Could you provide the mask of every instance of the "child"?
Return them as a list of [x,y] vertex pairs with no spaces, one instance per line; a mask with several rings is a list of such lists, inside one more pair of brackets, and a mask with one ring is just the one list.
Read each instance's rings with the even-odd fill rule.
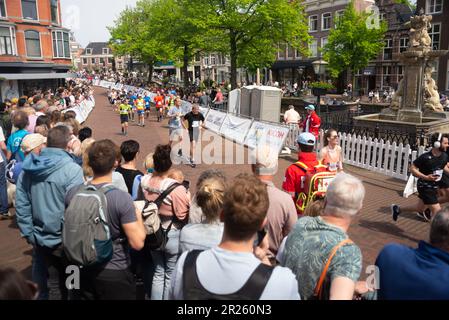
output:
[[146,156],[144,163],[144,167],[146,172],[145,175],[140,175],[135,177],[133,185],[132,196],[133,200],[135,201],[138,199],[142,200],[143,198],[144,200],[144,187],[151,178],[154,171],[154,164],[153,157],[154,153],[151,153]]

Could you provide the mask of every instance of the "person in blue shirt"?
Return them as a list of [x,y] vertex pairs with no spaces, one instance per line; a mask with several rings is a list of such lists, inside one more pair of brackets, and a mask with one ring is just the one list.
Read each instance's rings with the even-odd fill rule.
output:
[[377,294],[379,300],[449,300],[449,208],[445,208],[436,214],[431,223],[429,242],[422,241],[418,243],[418,248],[414,249],[400,244],[390,244],[384,247],[377,258],[376,265],[379,269],[379,288]]
[[151,97],[147,94],[149,93],[145,93],[145,95],[143,99],[144,99],[145,105],[145,117],[147,120],[150,114],[151,99]]
[[25,112],[21,111],[15,111],[13,118],[13,125],[18,129],[7,139],[7,156],[6,154],[8,160],[13,160],[22,161],[26,158],[24,154],[20,147],[23,139],[29,133],[25,129],[29,124],[28,116]]

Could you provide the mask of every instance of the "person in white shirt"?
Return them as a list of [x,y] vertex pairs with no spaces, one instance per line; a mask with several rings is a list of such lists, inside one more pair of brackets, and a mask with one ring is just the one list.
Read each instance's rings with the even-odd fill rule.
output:
[[296,111],[293,105],[289,105],[289,110],[285,112],[284,116],[284,120],[287,125],[289,125],[290,128],[293,129],[297,128],[299,123],[301,122],[301,118],[300,114]]
[[[223,237],[219,246],[205,251],[196,251],[184,252],[179,259],[172,275],[168,299],[173,300],[211,300],[229,299],[238,300],[246,299],[255,300],[299,300],[298,284],[291,270],[281,267],[271,267],[267,258],[268,240],[263,229],[267,222],[266,215],[269,205],[269,200],[266,185],[254,176],[245,174],[238,176],[230,186],[225,191],[223,207],[220,218],[224,223]],[[261,277],[266,281],[254,281],[254,277]]]

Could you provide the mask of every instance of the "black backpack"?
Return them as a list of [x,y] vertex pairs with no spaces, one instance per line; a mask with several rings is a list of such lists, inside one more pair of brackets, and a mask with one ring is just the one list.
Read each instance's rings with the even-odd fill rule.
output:
[[183,277],[183,295],[184,300],[259,300],[269,280],[274,269],[275,268],[261,263],[255,270],[241,289],[234,293],[223,295],[211,293],[202,286],[197,275],[196,262],[199,255],[202,251],[198,250],[195,250],[188,253],[184,262]]

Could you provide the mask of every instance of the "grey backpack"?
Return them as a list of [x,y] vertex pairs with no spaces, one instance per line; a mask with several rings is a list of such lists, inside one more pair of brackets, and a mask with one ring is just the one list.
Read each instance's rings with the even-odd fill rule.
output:
[[108,216],[106,193],[116,188],[111,185],[106,185],[98,189],[92,185],[82,185],[73,197],[64,214],[64,222],[62,232],[62,240],[65,254],[70,262],[82,266],[89,266],[101,264],[108,262],[112,258],[113,250],[113,244],[107,218]]

